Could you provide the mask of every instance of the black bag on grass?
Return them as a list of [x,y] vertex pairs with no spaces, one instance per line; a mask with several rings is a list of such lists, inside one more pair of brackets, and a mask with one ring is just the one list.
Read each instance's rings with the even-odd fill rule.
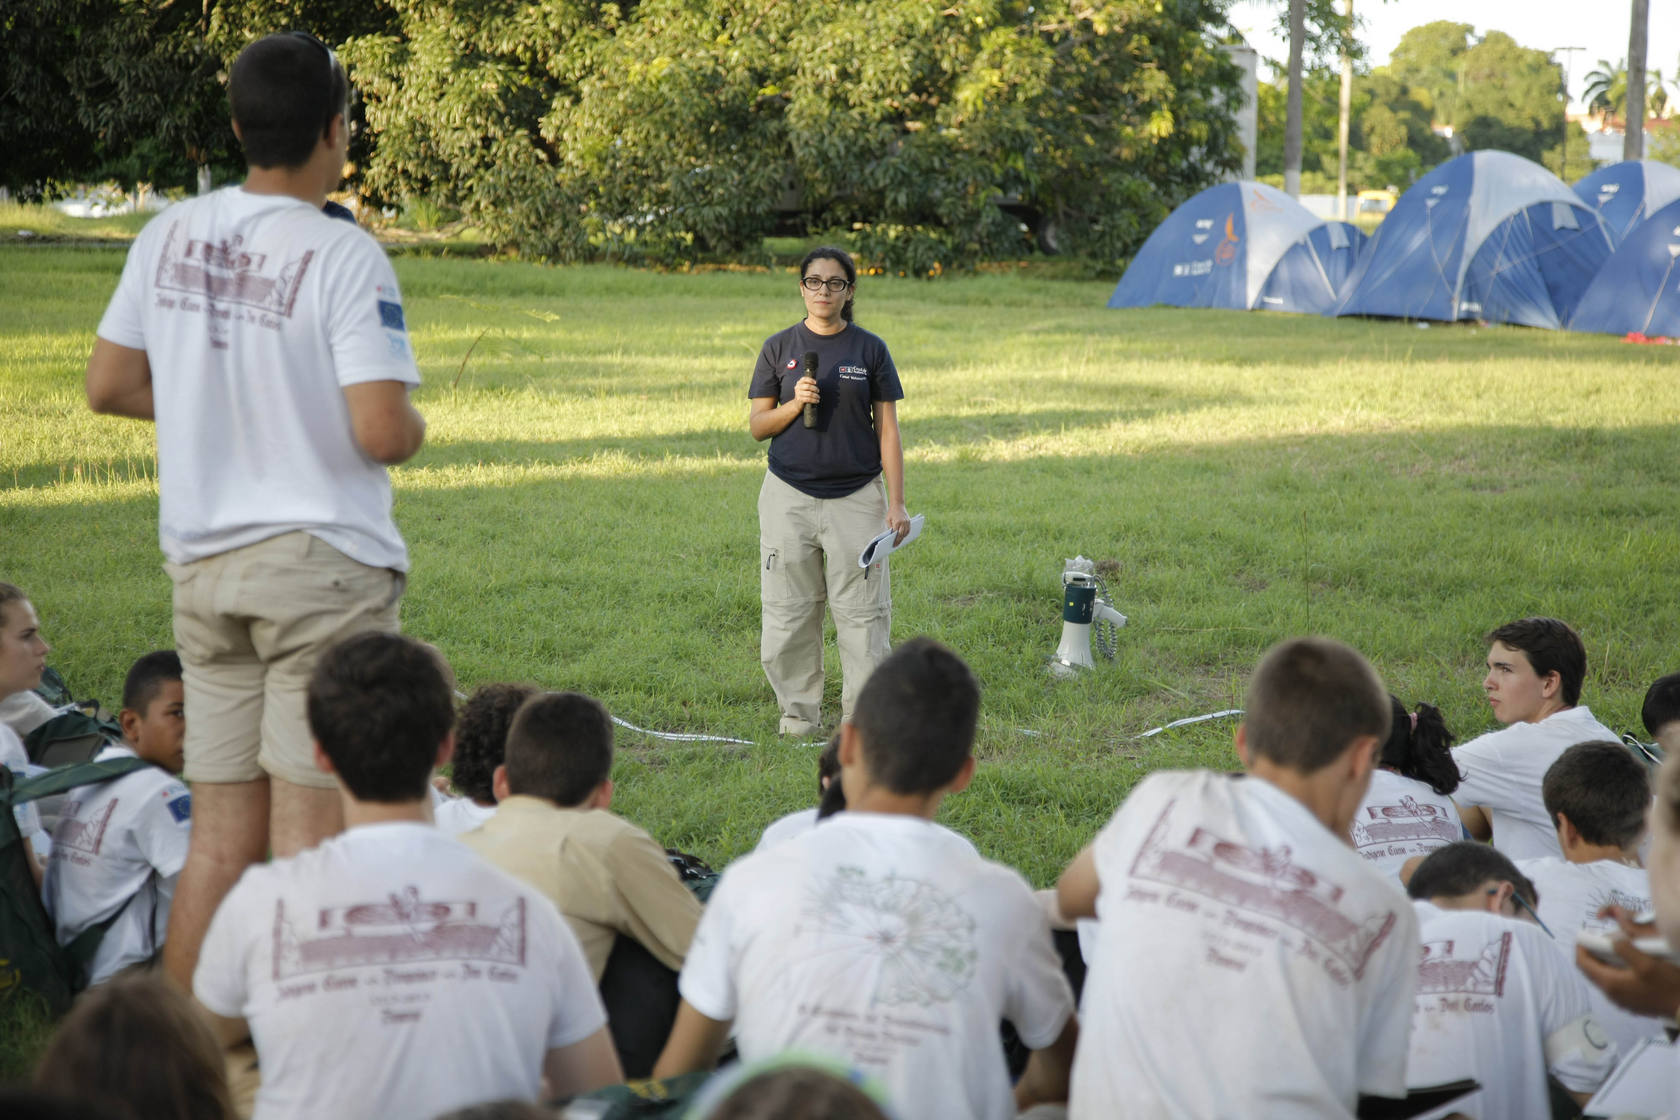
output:
[[87,929],[67,946],[60,946],[30,869],[29,858],[12,812],[13,807],[83,786],[111,780],[152,765],[140,758],[119,758],[64,767],[36,777],[18,780],[7,767],[0,766],[0,1007],[28,993],[40,998],[55,1019],[67,1010],[74,995],[87,986],[92,961],[106,932],[124,910],[120,908],[112,917]]
[[70,688],[58,672],[50,667],[43,671],[41,684],[33,691],[52,707],[63,710],[24,736],[23,742],[30,762],[49,768],[90,761],[109,743],[121,743],[123,738],[120,724],[105,712],[97,699],[74,701]]

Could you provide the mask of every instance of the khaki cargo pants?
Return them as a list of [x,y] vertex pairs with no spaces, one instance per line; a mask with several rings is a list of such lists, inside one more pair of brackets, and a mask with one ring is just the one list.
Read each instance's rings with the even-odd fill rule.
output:
[[858,693],[873,668],[890,652],[891,581],[885,559],[861,569],[856,560],[866,543],[885,528],[886,493],[880,477],[843,498],[813,499],[767,471],[758,503],[761,539],[761,660],[784,719],[819,725],[824,676],[822,626],[825,602],[834,618],[843,679],[841,720],[849,719]]

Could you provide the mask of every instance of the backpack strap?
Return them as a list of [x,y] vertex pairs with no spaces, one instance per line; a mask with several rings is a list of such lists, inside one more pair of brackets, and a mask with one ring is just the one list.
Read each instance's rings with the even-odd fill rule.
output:
[[42,797],[50,796],[83,786],[115,779],[153,766],[152,762],[136,757],[124,757],[70,765],[54,769],[42,774],[16,781],[7,800],[13,806],[30,802]]
[[80,969],[84,984],[93,974],[93,961],[106,934],[126,912],[138,894],[132,896],[108,918],[89,926],[63,946],[64,952],[72,958]]

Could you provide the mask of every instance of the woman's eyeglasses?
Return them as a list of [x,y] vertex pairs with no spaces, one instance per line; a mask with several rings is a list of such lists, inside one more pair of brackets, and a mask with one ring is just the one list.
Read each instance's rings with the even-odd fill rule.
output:
[[852,286],[852,282],[846,279],[837,277],[825,280],[816,276],[805,276],[800,283],[804,289],[811,292],[816,292],[826,288],[831,293],[841,293]]

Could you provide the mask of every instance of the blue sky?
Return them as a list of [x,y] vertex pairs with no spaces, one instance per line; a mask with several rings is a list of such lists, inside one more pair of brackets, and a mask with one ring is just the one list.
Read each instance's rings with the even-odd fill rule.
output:
[[[1576,0],[1360,0],[1355,0],[1355,15],[1364,21],[1359,37],[1366,44],[1372,65],[1382,65],[1407,29],[1429,22],[1447,19],[1474,24],[1478,35],[1492,29],[1506,32],[1523,45],[1547,51],[1568,45],[1586,48],[1569,56],[1572,109],[1579,110],[1585,74],[1604,58],[1615,64],[1627,55],[1629,0],[1611,0],[1591,7]],[[1647,67],[1661,70],[1666,79],[1680,78],[1680,1],[1650,0]],[[1286,59],[1287,43],[1273,31],[1285,0],[1238,0],[1231,7],[1230,20],[1266,58]],[[1671,85],[1671,99],[1680,100]],[[1262,79],[1270,73],[1263,65]]]

